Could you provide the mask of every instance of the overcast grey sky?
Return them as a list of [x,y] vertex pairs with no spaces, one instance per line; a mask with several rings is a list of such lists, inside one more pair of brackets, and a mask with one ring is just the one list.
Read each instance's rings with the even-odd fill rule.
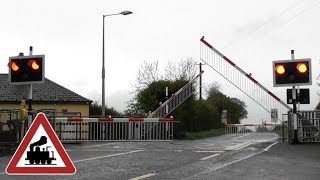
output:
[[[34,46],[34,54],[46,54],[46,77],[92,100],[101,102],[102,29],[102,15],[116,13],[126,10],[132,11],[133,15],[105,17],[106,81],[106,102],[108,106],[112,106],[119,110],[124,110],[126,101],[130,99],[130,92],[135,81],[137,72],[143,61],[151,62],[159,59],[160,66],[164,67],[169,60],[178,61],[182,58],[190,57],[199,62],[199,40],[202,36],[219,50],[247,72],[251,72],[254,78],[273,92],[285,100],[285,88],[272,88],[272,61],[277,60],[290,59],[290,50],[294,48],[297,58],[311,58],[313,69],[313,83],[311,87],[311,105],[302,105],[301,109],[313,109],[318,101],[316,79],[319,72],[319,58],[320,26],[319,22],[320,12],[319,0],[196,0],[87,0],[56,0],[52,1],[40,0],[12,0],[0,2],[0,73],[8,73],[7,63],[10,56],[16,56],[20,52],[27,54],[29,45]],[[210,69],[205,66],[204,83],[208,84],[219,80],[226,95],[242,99],[243,95],[238,91],[232,90],[228,84]],[[264,109],[256,109],[256,105],[247,98],[243,98],[248,106],[250,122],[260,121],[260,115]]]

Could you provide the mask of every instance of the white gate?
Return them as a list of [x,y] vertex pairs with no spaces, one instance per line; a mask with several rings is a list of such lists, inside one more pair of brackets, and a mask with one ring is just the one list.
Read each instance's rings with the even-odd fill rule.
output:
[[56,133],[60,140],[64,142],[87,141],[154,141],[167,141],[173,139],[173,118],[55,118],[55,129]]
[[275,133],[279,135],[279,137],[286,138],[287,136],[287,126],[284,124],[273,124],[263,123],[261,124],[225,124],[225,134],[234,134],[253,133]]
[[[309,142],[313,143],[316,142],[320,142],[320,111],[299,111],[298,114],[298,136],[299,142]],[[289,112],[288,118],[289,132],[289,137],[291,141],[293,137],[293,121],[292,112]]]

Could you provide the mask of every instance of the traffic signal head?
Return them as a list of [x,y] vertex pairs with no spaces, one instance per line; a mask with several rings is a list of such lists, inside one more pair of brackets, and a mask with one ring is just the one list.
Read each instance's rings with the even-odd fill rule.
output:
[[45,78],[44,73],[44,55],[35,55],[33,56],[23,56],[11,57],[10,56],[8,65],[9,69],[9,83],[17,85],[30,84],[43,83]]
[[273,74],[274,84],[273,82],[274,87],[289,86],[312,85],[311,70],[311,59],[297,59],[295,60],[290,60],[274,61],[273,64]]

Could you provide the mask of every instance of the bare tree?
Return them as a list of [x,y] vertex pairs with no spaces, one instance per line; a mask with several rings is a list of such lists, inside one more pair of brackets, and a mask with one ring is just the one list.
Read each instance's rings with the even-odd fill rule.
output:
[[197,70],[195,61],[191,58],[188,58],[184,60],[183,59],[177,63],[169,62],[165,70],[165,79],[170,80],[177,80],[181,79],[186,80],[190,80],[195,77]]
[[143,65],[140,68],[137,75],[136,84],[135,86],[138,91],[146,87],[153,82],[161,79],[161,77],[159,73],[159,69],[158,62],[159,61],[149,62],[144,61]]

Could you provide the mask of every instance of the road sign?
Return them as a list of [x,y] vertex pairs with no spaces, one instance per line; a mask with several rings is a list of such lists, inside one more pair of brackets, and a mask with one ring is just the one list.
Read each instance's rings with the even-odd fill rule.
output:
[[[310,94],[309,89],[300,89],[300,93],[297,93],[296,100],[296,102],[299,102],[301,104],[310,104]],[[293,104],[292,95],[292,89],[287,89],[287,104]]]
[[227,123],[227,110],[222,110],[221,119],[221,123]]
[[55,133],[51,126],[46,117],[43,113],[39,113],[36,117],[22,141],[16,151],[9,163],[6,169],[6,173],[10,175],[71,175],[76,173],[76,169],[65,150]]
[[277,109],[271,109],[271,122],[275,122],[275,124],[278,120],[278,113]]

